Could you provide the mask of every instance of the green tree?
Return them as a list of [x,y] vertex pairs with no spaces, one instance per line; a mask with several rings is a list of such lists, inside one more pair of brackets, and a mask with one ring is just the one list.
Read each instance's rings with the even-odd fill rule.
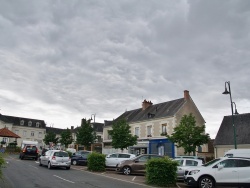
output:
[[92,126],[91,127],[90,120],[87,121],[87,120],[83,118],[81,124],[81,126],[77,129],[76,136],[76,143],[82,145],[87,149],[89,149],[91,145],[92,144],[94,143],[97,137],[93,127]]
[[66,130],[61,133],[61,137],[60,142],[63,146],[64,144],[66,148],[69,147],[67,146],[73,142],[73,140],[72,135],[70,130],[67,128]]
[[113,122],[112,126],[112,130],[107,131],[112,138],[112,146],[116,149],[121,149],[122,151],[130,146],[136,145],[137,143],[137,136],[132,135],[130,129],[130,127],[126,120],[124,118],[122,119],[118,119],[118,120]]
[[172,135],[168,135],[167,138],[174,143],[175,143],[177,147],[183,147],[184,149],[184,153],[187,154],[193,153],[194,156],[195,154],[196,147],[200,146],[204,144],[209,143],[208,142],[210,138],[209,134],[205,134],[205,125],[199,126],[196,125],[196,121],[194,116],[190,113],[189,115],[184,115],[181,119],[180,123],[176,128],[175,126],[174,131]]
[[45,138],[43,140],[46,145],[49,145],[50,141],[51,142],[55,144],[59,143],[58,142],[58,139],[60,138],[57,138],[55,133],[53,132],[48,132],[47,134],[46,132]]

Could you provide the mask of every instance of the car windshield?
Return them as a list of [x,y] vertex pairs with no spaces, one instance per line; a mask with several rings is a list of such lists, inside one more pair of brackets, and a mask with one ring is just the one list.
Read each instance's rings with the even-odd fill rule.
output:
[[212,165],[220,160],[220,158],[216,158],[218,159],[215,159],[201,166],[206,166],[204,167]]

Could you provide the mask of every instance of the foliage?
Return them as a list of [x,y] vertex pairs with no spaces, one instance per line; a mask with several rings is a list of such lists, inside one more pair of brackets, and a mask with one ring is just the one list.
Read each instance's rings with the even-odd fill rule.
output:
[[81,126],[77,129],[76,136],[76,143],[82,145],[84,145],[85,148],[90,148],[91,144],[93,144],[95,141],[97,137],[93,127],[90,124],[90,120],[86,121],[87,120],[83,118],[82,121]]
[[69,147],[67,146],[73,142],[73,140],[72,135],[70,130],[67,128],[66,130],[61,133],[61,137],[60,142],[63,146],[64,144],[66,148]]
[[194,116],[190,113],[187,117],[187,115],[184,115],[181,119],[180,124],[176,127],[174,129],[174,134],[173,132],[172,136],[167,136],[168,139],[176,144],[177,147],[182,147],[184,148],[184,152],[185,154],[188,153],[188,154],[193,153],[193,155],[195,155],[195,151],[197,146],[200,146],[208,142],[210,138],[209,134],[205,134],[205,125],[199,126],[196,125],[196,121]]
[[110,136],[111,134],[112,140],[112,146],[116,149],[120,148],[119,149],[123,150],[129,147],[137,144],[137,136],[134,136],[131,134],[130,127],[126,120],[124,118],[122,119],[118,119],[118,120],[113,122],[112,126],[112,130],[109,130],[108,132]]
[[56,144],[58,143],[58,139],[60,138],[57,138],[55,133],[53,132],[50,132],[46,133],[46,134],[43,140],[46,145],[49,145],[50,141],[51,142],[55,144]]
[[146,163],[146,181],[148,184],[160,186],[169,187],[175,187],[177,179],[177,170],[178,162],[170,159],[167,157],[163,158],[151,159]]
[[93,171],[95,171],[100,172],[105,171],[105,155],[103,154],[98,153],[94,152],[90,154],[89,154],[87,159],[88,163],[87,164],[88,170]]
[[5,161],[3,157],[3,154],[0,153],[0,178],[2,178],[2,170],[1,167],[2,169],[5,163]]
[[68,151],[66,151],[71,159],[72,156],[72,152]]

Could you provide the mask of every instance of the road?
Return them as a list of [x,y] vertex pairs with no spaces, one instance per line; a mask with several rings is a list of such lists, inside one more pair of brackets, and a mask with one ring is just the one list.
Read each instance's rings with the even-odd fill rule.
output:
[[[133,188],[152,187],[145,184],[145,176],[127,176],[120,174],[118,174],[113,171],[108,171],[101,173],[93,173],[86,170],[86,167],[82,166],[71,166],[70,170],[61,169],[59,168],[50,170],[44,166],[41,167],[37,161],[31,160],[21,160],[16,156],[9,156],[5,159],[7,163],[6,168],[3,167],[4,181],[0,182],[0,188],[55,188],[53,187],[60,188],[108,188],[112,187],[117,188],[121,188],[128,187]],[[181,184],[177,186],[180,188],[186,187]]]

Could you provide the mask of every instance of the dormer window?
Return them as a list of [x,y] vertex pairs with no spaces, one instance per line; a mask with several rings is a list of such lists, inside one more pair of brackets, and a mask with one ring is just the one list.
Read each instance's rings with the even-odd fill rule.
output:
[[36,127],[40,127],[40,122],[36,122]]
[[24,120],[21,120],[20,123],[21,126],[25,125],[24,124]]
[[28,124],[28,126],[32,126],[32,121],[29,121]]

